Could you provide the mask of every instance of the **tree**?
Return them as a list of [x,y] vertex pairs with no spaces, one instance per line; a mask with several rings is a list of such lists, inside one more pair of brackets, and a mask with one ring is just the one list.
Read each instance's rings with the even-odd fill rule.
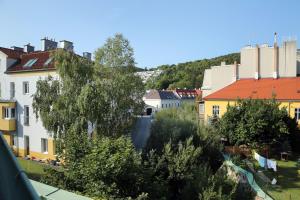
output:
[[248,99],[246,100],[239,100],[235,106],[227,106],[227,112],[223,116],[220,121],[220,133],[228,138],[230,143],[238,145],[245,144],[253,146],[257,146],[263,144],[273,144],[274,142],[283,141],[288,138],[292,131],[297,129],[296,127],[296,123],[292,123],[293,120],[288,115],[286,108],[279,108],[279,103],[274,99],[270,100]]
[[[85,130],[92,126],[97,134],[115,136],[128,133],[128,129],[133,119],[134,115],[141,113],[143,106],[142,98],[144,91],[142,80],[131,72],[123,70],[121,71],[117,68],[124,67],[129,68],[133,66],[132,49],[127,41],[121,35],[117,35],[112,39],[108,39],[107,43],[96,52],[96,63],[93,63],[72,53],[61,50],[57,51],[54,56],[56,67],[60,77],[59,81],[51,77],[45,80],[41,80],[37,82],[37,91],[33,99],[33,107],[37,117],[40,116],[46,129],[54,133],[56,137],[64,139],[64,136],[76,121],[77,127],[81,123],[80,131]],[[99,70],[99,63],[100,65],[103,70]],[[101,60],[99,54],[103,55]],[[100,59],[98,64],[97,59]]]
[[105,67],[131,68],[135,66],[135,61],[133,56],[134,54],[133,48],[131,47],[129,42],[128,40],[124,38],[122,34],[117,34],[113,37],[107,39],[105,44],[95,52],[95,62]]
[[192,89],[201,87],[204,75],[204,71],[212,66],[219,65],[223,61],[229,63],[233,63],[240,60],[240,54],[236,53],[232,53],[234,54],[229,54],[224,56],[220,56],[215,58],[199,60],[190,62],[182,63],[175,65],[164,65],[156,67],[164,71],[158,77],[151,79],[147,80],[146,87],[149,89],[164,89],[187,88]]

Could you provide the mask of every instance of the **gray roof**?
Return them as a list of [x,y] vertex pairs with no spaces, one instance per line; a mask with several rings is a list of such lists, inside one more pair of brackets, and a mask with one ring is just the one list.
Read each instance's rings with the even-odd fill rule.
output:
[[161,90],[163,91],[155,90],[150,90],[144,97],[147,99],[166,99],[164,100],[171,99],[178,99],[178,98],[174,93],[173,91],[169,91]]

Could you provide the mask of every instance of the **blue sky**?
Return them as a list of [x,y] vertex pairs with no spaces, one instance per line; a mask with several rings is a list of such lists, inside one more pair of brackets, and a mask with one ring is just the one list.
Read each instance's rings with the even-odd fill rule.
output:
[[136,64],[141,67],[151,67],[164,64],[172,64],[205,58],[209,58],[233,52],[238,52],[242,46],[247,44],[266,43],[272,43],[274,31],[278,32],[280,41],[285,37],[291,36],[300,38],[300,17],[299,13],[300,1],[294,0],[283,1],[277,0],[209,0],[205,1],[195,0],[90,0],[0,0],[0,46],[9,47],[14,45],[21,46],[30,42],[38,49],[40,49],[40,38],[45,37],[54,38],[58,41],[64,39],[73,41],[77,54],[86,51],[93,52],[104,43],[107,38],[117,33],[121,33],[129,39],[135,51]]

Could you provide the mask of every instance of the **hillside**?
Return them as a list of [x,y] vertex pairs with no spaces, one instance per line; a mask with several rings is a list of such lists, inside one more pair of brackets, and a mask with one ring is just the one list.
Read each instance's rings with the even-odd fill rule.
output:
[[204,74],[204,70],[209,68],[212,66],[220,65],[221,62],[224,61],[229,64],[235,61],[240,62],[240,53],[233,53],[231,54],[225,55],[209,59],[205,59],[172,65],[165,65],[159,66],[155,69],[161,69],[164,71],[158,77],[147,80],[146,87],[149,89],[165,89],[170,88],[168,89],[181,88],[200,88],[202,84]]

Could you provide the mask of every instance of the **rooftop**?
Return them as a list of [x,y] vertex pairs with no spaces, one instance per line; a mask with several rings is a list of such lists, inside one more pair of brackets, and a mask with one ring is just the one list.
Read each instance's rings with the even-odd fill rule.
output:
[[217,91],[205,97],[204,100],[227,100],[246,99],[250,98],[255,99],[269,99],[273,97],[278,100],[300,100],[300,77],[295,77],[291,78],[280,78],[276,79],[270,78],[266,78],[255,80],[257,79],[243,79],[239,80],[224,88]]

